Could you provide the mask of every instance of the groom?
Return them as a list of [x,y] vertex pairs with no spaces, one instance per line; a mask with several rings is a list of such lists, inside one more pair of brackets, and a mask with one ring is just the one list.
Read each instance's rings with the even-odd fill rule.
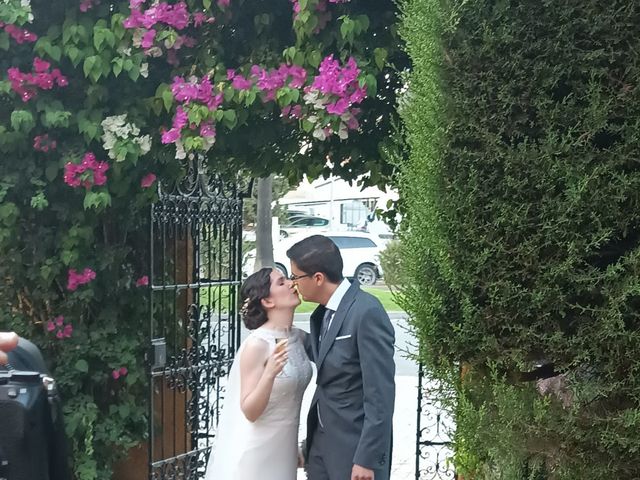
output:
[[343,261],[337,246],[326,236],[315,235],[298,242],[286,252],[291,262],[291,276],[304,300],[319,303],[311,318],[308,352],[317,367],[317,385],[307,421],[307,470],[309,480],[388,480],[390,475],[392,424],[395,394],[394,331],[388,316],[379,301],[373,296],[361,290],[356,280],[352,283],[342,277]]

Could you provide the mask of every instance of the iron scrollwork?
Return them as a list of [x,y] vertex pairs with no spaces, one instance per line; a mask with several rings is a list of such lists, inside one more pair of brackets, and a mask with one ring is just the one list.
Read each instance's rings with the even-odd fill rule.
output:
[[226,378],[240,342],[240,324],[237,306],[238,290],[241,281],[242,209],[244,199],[250,192],[251,182],[243,179],[225,179],[221,175],[208,173],[203,157],[193,157],[185,167],[185,175],[172,185],[162,182],[158,183],[158,201],[151,207],[151,231],[150,282],[151,286],[150,343],[166,345],[166,363],[151,368],[150,380],[149,443],[149,478],[156,480],[178,479],[195,480],[203,477],[207,459],[212,447],[220,411],[224,402]]
[[418,407],[416,441],[416,459],[415,480],[443,480],[456,479],[457,476],[450,461],[452,454],[452,446],[451,433],[454,427],[453,423],[449,414],[435,398],[430,398],[432,393],[440,389],[428,389],[425,384],[426,378],[424,368],[420,364],[418,382]]

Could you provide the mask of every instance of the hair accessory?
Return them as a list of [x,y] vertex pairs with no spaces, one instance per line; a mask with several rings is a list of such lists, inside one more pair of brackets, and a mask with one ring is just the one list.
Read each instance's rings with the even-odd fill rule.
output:
[[248,312],[249,302],[250,304],[250,299],[248,298],[246,298],[243,303],[242,308],[241,306],[240,313],[242,317],[243,317],[247,316]]

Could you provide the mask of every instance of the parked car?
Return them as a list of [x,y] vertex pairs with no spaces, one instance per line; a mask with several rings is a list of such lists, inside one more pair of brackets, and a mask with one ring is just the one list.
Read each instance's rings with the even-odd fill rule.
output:
[[[353,232],[349,231],[339,232],[319,231],[319,233],[328,237],[338,246],[343,258],[343,276],[358,279],[359,283],[365,286],[374,285],[378,279],[382,277],[383,272],[380,264],[379,255],[386,245],[375,235],[364,232]],[[295,243],[316,233],[303,232],[305,233],[283,239],[274,246],[274,259],[275,267],[288,277],[290,273],[290,262],[285,252]],[[254,270],[256,251],[254,248],[245,255],[243,267],[244,276],[248,276]]]
[[326,229],[329,225],[330,221],[325,218],[313,216],[302,216],[300,217],[292,217],[294,218],[290,223],[280,226],[280,237],[285,238],[298,233],[306,229],[324,228]]

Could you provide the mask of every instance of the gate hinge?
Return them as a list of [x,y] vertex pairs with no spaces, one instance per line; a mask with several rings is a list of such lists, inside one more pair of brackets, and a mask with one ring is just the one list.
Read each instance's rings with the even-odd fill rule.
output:
[[166,343],[165,338],[156,338],[151,340],[152,352],[152,367],[153,369],[165,367],[166,363]]

